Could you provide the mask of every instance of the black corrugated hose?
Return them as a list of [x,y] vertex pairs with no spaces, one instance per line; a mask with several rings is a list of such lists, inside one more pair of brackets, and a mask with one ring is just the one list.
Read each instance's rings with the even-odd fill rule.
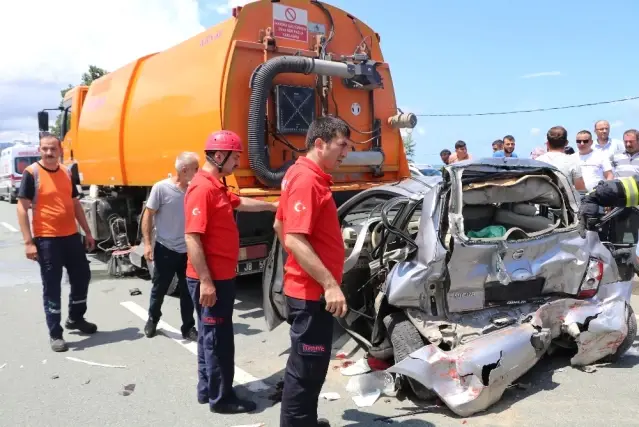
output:
[[282,179],[292,162],[288,162],[276,170],[270,169],[266,146],[266,104],[272,85],[274,77],[281,73],[310,73],[314,67],[312,59],[298,56],[281,56],[269,60],[260,66],[253,75],[251,83],[252,88],[248,121],[248,153],[250,165],[260,182],[269,187],[276,188],[280,187]]

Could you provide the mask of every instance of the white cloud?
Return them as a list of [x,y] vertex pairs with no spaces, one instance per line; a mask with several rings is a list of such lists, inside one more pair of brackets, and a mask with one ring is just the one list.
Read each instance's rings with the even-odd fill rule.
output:
[[37,133],[36,112],[43,108],[52,108],[59,104],[61,89],[69,84],[77,84],[90,64],[112,71],[144,55],[166,49],[205,30],[199,21],[197,0],[113,0],[109,2],[94,0],[66,0],[62,2],[53,2],[45,0],[22,0],[12,3],[10,13],[0,13],[0,40],[11,41],[3,44],[3,59],[0,63],[0,140],[18,133]]
[[560,76],[562,72],[558,71],[551,71],[549,72],[541,72],[524,75],[520,77],[525,79],[543,77],[552,76]]
[[539,128],[532,128],[530,131],[531,135],[535,136],[539,135],[541,131],[540,130]]
[[612,122],[611,121],[610,126],[612,128],[617,128],[623,126],[624,122],[620,120],[616,120]]
[[232,10],[234,8],[239,6],[243,6],[247,4],[252,2],[254,0],[227,0],[226,3],[222,4],[209,5],[209,9],[213,10],[219,14],[229,14]]

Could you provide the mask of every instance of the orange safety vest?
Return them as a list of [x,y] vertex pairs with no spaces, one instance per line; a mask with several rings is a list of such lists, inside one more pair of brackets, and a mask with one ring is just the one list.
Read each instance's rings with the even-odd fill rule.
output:
[[55,173],[42,168],[36,161],[25,169],[34,177],[34,196],[32,202],[32,211],[33,233],[34,237],[63,237],[72,235],[78,232],[72,195],[73,191],[73,186],[70,169],[61,164]]

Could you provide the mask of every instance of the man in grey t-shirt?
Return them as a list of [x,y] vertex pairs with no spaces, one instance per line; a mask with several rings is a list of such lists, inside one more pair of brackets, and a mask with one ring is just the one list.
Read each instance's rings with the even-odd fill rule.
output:
[[[189,183],[199,168],[199,159],[196,153],[184,152],[177,157],[175,167],[177,174],[156,183],[152,188],[147,201],[142,220],[142,229],[147,263],[153,262],[152,285],[149,309],[149,317],[145,326],[145,335],[150,338],[154,336],[161,316],[161,307],[169,287],[175,276],[177,275],[182,323],[181,331],[183,338],[197,342],[197,331],[195,327],[194,308],[186,283],[187,252],[184,234],[185,227],[184,208],[185,193]],[[155,227],[155,242],[153,242],[153,233]]]
[[585,191],[586,189],[584,181],[579,158],[572,155],[565,154],[565,148],[568,143],[567,130],[560,126],[556,126],[547,131],[547,152],[536,158],[536,160],[548,163],[554,166],[564,174],[576,190]]

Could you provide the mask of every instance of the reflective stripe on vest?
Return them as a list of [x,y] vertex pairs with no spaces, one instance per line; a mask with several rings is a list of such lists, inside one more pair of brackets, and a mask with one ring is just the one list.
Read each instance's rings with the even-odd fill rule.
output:
[[[40,166],[38,162],[34,162],[31,166],[32,175],[34,179],[34,196],[32,202],[32,206],[35,206],[37,201],[39,191],[39,170]],[[71,182],[73,188],[73,181],[72,177],[71,170],[60,163],[59,167],[65,170]]]
[[635,180],[633,177],[624,177],[619,179],[623,186],[626,197],[626,207],[633,207],[639,205],[639,189]]

